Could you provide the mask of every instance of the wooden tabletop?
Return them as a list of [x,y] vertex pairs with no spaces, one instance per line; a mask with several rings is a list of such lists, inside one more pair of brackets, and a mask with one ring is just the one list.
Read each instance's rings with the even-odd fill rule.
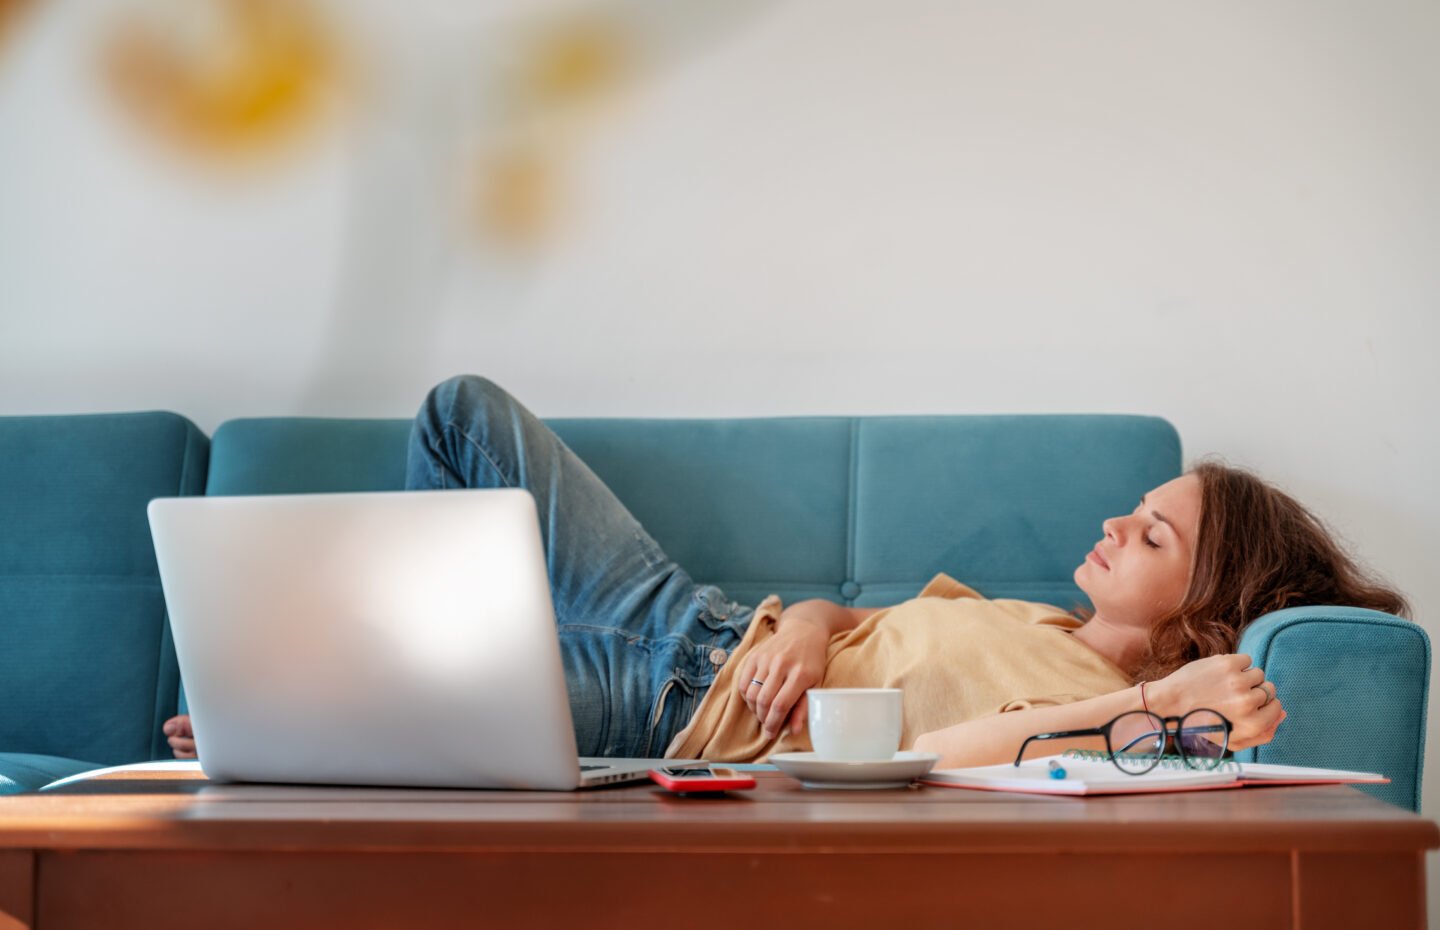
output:
[[[1220,908],[1228,930],[1349,930],[1360,925],[1422,929],[1425,918],[1424,854],[1440,845],[1436,824],[1345,786],[1276,787],[1095,798],[1026,796],[931,786],[871,791],[809,790],[782,774],[757,772],[758,789],[716,798],[675,797],[648,783],[572,793],[419,790],[212,784],[200,778],[134,777],[77,783],[53,792],[0,798],[0,926],[45,930],[176,930],[268,927],[280,930],[557,926],[631,927],[667,920],[703,930],[753,926],[852,928],[941,926],[1012,930],[1063,925],[1071,930],[1115,930],[1115,903],[1172,889],[1158,922],[1178,928],[1212,930]],[[1182,897],[1204,907],[1172,907]]]
[[1129,850],[1362,852],[1417,851],[1440,847],[1437,824],[1345,786],[1270,787],[1154,795],[1083,798],[1030,796],[922,786],[876,791],[810,790],[780,773],[759,772],[757,789],[714,797],[676,797],[649,783],[565,793],[210,784],[202,778],[148,777],[81,782],[53,792],[0,798],[0,848],[95,849],[174,849],[447,850],[642,848],[775,849],[804,847],[927,850]]

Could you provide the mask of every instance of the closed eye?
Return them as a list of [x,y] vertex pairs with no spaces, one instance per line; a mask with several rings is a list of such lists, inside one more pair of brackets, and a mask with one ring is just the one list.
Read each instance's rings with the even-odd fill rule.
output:
[[1147,535],[1142,537],[1143,541],[1148,547],[1157,549],[1161,547],[1156,543]]

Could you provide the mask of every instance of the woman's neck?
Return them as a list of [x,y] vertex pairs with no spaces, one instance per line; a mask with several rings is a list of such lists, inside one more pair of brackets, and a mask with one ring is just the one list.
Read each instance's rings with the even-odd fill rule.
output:
[[1144,659],[1149,645],[1148,631],[1133,626],[1112,624],[1099,614],[1095,614],[1071,635],[1127,673],[1133,672]]

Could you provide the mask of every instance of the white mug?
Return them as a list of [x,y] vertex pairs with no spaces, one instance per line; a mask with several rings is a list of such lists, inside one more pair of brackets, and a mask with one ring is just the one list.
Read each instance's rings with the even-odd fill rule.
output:
[[824,761],[874,761],[891,759],[898,750],[902,734],[902,691],[898,689],[876,688],[853,688],[849,689],[811,689],[807,691],[809,735],[817,758]]

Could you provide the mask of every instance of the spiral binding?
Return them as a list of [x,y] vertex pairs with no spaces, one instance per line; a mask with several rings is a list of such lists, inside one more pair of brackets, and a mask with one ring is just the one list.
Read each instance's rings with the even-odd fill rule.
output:
[[[1240,764],[1231,760],[1225,760],[1211,769],[1191,769],[1179,755],[1167,755],[1162,757],[1156,767],[1174,770],[1183,770],[1229,772],[1238,774],[1242,771]],[[1071,749],[1062,753],[1062,758],[1091,762],[1100,762],[1109,763],[1111,759],[1110,753],[1103,751]]]

